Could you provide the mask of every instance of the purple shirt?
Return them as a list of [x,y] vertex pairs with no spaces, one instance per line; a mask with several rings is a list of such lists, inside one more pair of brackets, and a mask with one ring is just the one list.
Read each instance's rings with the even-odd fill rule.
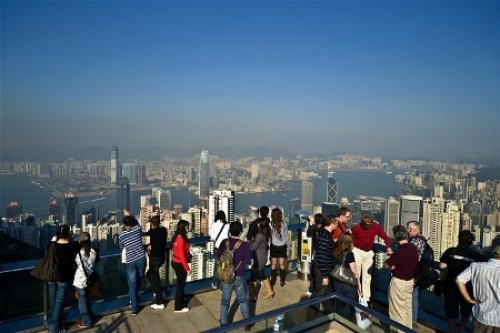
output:
[[404,243],[400,245],[399,249],[392,254],[386,262],[387,265],[391,267],[394,266],[394,269],[392,271],[392,275],[397,278],[408,281],[413,279],[415,274],[415,270],[418,263],[418,250],[413,244],[409,243]]
[[[250,248],[248,243],[243,240],[238,249],[234,252],[233,256],[233,260],[234,260],[233,264],[235,268],[241,261],[241,263],[236,271],[236,275],[242,277],[244,276],[244,272],[246,267],[250,264],[251,258],[250,252]],[[226,240],[221,242],[221,243],[217,251],[217,257],[219,258],[226,249]],[[235,245],[239,239],[231,237],[229,240],[230,245],[230,249],[233,249]]]

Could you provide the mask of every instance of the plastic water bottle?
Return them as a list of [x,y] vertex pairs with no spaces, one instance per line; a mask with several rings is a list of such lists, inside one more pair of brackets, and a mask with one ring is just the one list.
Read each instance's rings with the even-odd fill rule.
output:
[[284,318],[283,314],[281,314],[276,317],[275,322],[273,326],[273,332],[283,332],[283,318]]

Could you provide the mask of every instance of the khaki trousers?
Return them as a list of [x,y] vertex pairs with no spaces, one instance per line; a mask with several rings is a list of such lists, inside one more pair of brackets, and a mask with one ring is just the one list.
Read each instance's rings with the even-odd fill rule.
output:
[[353,252],[355,258],[355,262],[358,272],[361,276],[362,291],[362,295],[365,299],[369,301],[371,296],[371,275],[369,272],[369,270],[373,264],[374,251],[369,251],[367,252],[360,249],[354,247],[352,252]]
[[[388,299],[389,315],[390,319],[408,327],[411,329],[412,327],[412,295],[414,284],[414,279],[408,281],[399,279],[393,276],[390,282]],[[402,332],[399,329],[398,332]]]

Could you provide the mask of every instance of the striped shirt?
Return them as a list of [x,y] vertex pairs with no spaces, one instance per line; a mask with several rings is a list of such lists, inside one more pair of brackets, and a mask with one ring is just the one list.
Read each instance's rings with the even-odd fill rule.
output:
[[130,229],[122,231],[119,235],[119,244],[121,251],[124,247],[126,250],[126,254],[127,258],[126,263],[129,264],[142,259],[145,259],[145,253],[141,235],[141,226],[137,224]]
[[334,244],[331,234],[328,230],[322,227],[318,231],[318,239],[313,262],[319,269],[323,277],[329,277],[331,272],[333,268],[333,259],[332,252]]
[[480,303],[473,306],[473,314],[476,320],[485,325],[496,327],[500,327],[500,259],[491,259],[487,262],[481,262],[473,263],[460,274],[457,276],[457,280],[465,284],[471,280],[474,292],[474,298]]

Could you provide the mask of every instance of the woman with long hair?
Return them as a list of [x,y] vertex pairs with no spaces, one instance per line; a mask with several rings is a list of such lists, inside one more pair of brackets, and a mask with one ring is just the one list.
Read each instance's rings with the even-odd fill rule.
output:
[[[256,253],[258,267],[258,271],[256,275],[261,282],[265,289],[266,293],[264,296],[264,299],[268,299],[274,295],[269,278],[265,274],[264,270],[268,257],[270,236],[268,232],[269,228],[269,223],[267,219],[260,221],[258,227],[258,234],[254,237],[250,243],[250,250],[255,251]],[[256,281],[251,281],[250,284],[249,301],[256,301],[257,297],[257,292]]]
[[72,283],[75,272],[74,264],[76,255],[80,249],[80,243],[70,240],[70,230],[69,226],[65,224],[60,224],[57,229],[55,241],[49,242],[47,249],[51,246],[55,246],[55,249],[58,261],[61,276],[59,281],[54,281],[48,282],[49,298],[49,303],[51,312],[49,322],[49,333],[55,333],[61,330],[63,306],[69,287]]
[[271,270],[271,286],[274,287],[277,277],[277,269],[279,264],[280,276],[280,285],[284,287],[287,273],[287,241],[288,227],[282,218],[282,211],[278,208],[274,208],[271,212],[271,243],[270,248]]
[[184,313],[189,311],[190,309],[184,305],[184,291],[187,275],[190,274],[190,268],[188,264],[191,262],[190,246],[187,234],[189,227],[189,222],[185,220],[179,220],[175,233],[172,238],[172,259],[171,266],[175,272],[177,281],[176,284],[176,290],[174,308],[174,313]]
[[[340,234],[338,241],[335,244],[332,251],[333,261],[334,266],[342,264],[353,272],[358,281],[357,286],[352,286],[337,280],[333,280],[333,287],[335,291],[351,299],[356,302],[358,302],[359,295],[361,294],[361,285],[359,280],[360,276],[355,263],[354,255],[352,251],[353,247],[353,242],[351,233],[347,232],[344,232]],[[338,302],[337,307],[338,313],[343,317],[347,319],[352,319],[353,313],[350,305],[343,302]]]
[[90,246],[91,240],[89,232],[81,232],[79,236],[79,243],[81,247],[79,252],[76,256],[75,261],[77,267],[73,281],[73,285],[75,288],[78,299],[78,304],[81,321],[77,324],[79,328],[90,328],[92,325],[92,313],[87,288],[88,286],[87,281],[87,277],[93,272],[97,258],[97,251]]

